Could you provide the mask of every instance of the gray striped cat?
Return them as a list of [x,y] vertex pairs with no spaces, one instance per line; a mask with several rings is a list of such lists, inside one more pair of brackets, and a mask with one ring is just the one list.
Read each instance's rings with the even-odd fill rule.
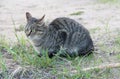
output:
[[60,52],[60,56],[66,56],[66,54],[70,56],[78,56],[90,54],[94,49],[94,47],[93,42],[87,29],[80,24],[74,20],[69,18],[63,17],[57,18],[54,20],[48,25],[45,24],[44,20],[45,14],[42,18],[38,19],[34,18],[29,12],[26,12],[27,23],[25,27],[25,31],[26,35],[32,42],[34,47],[40,56],[42,55],[42,50],[48,50],[48,54],[50,58],[51,57],[55,55],[55,54],[61,50],[63,50],[67,53],[62,52],[61,54]]

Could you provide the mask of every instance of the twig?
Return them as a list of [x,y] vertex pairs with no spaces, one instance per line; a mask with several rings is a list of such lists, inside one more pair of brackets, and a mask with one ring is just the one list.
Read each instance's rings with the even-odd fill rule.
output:
[[[116,68],[120,68],[120,63],[113,63],[109,64],[101,65],[93,67],[92,67],[81,69],[81,71],[88,71],[96,69],[103,69]],[[77,73],[77,70],[74,70],[71,72],[76,73]]]
[[109,64],[103,65],[93,67],[87,68],[82,69],[82,71],[87,71],[97,69],[101,69],[108,68],[106,69],[111,68],[120,68],[120,63],[113,63]]

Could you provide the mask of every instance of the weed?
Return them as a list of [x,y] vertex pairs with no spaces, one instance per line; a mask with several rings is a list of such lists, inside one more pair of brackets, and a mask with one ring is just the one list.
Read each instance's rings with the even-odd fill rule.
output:
[[2,56],[0,52],[0,66],[4,72],[5,71],[7,70],[5,63],[5,61],[4,61]]
[[98,0],[98,2],[103,3],[109,3],[111,4],[116,3],[114,4],[119,3],[120,3],[120,1],[118,0]]
[[20,25],[17,29],[15,26],[15,31],[24,31],[24,29],[23,25]]
[[92,34],[97,32],[98,31],[102,29],[98,27],[97,27],[96,28],[90,29],[90,33],[92,33]]
[[80,15],[84,13],[83,11],[80,11],[72,13],[69,15]]
[[5,37],[4,35],[0,35],[0,52],[2,50],[4,46],[9,46],[9,42]]
[[6,72],[7,70],[7,68],[4,60],[0,51],[0,67],[2,70],[2,72],[0,74],[0,78],[8,79],[8,73]]
[[[103,29],[98,27],[91,30],[91,33],[96,35],[94,37],[100,38],[96,41],[98,42],[95,42],[98,47],[98,51],[94,51],[99,53],[94,53],[90,55],[85,57],[81,57],[71,58],[72,57],[64,58],[60,57],[57,55],[51,59],[48,57],[47,50],[45,51],[44,49],[42,52],[43,56],[41,58],[37,56],[37,53],[32,46],[30,42],[26,39],[24,35],[18,35],[16,30],[15,32],[14,32],[17,39],[18,40],[11,45],[10,45],[6,38],[3,36],[1,36],[0,41],[0,48],[1,50],[4,49],[12,56],[13,60],[14,60],[19,63],[19,65],[26,69],[29,73],[32,72],[32,74],[29,74],[33,76],[31,79],[37,79],[41,78],[46,79],[52,79],[50,78],[56,79],[54,78],[61,79],[83,79],[81,78],[88,79],[108,79],[113,78],[109,75],[114,74],[112,75],[116,76],[116,73],[112,73],[111,69],[104,70],[96,69],[89,71],[82,71],[82,69],[90,67],[97,66],[101,64],[106,62],[106,60],[114,60],[112,57],[108,56],[108,53],[112,52],[110,51],[119,52],[120,42],[119,35],[118,35],[108,38],[108,36],[112,36],[112,34],[110,30],[109,24],[107,24]],[[8,70],[6,62],[4,61],[1,52],[0,55],[0,69],[1,67],[2,71],[6,71],[7,68]],[[120,57],[118,54],[117,56],[113,56],[116,57],[119,59]],[[111,40],[115,37],[115,38],[112,42],[113,42],[111,45]],[[7,79],[8,74],[5,73],[6,79]],[[115,69],[118,71],[119,73],[119,69]],[[104,33],[103,31],[100,31],[104,29]],[[117,59],[116,63],[118,61]],[[64,51],[59,51],[62,52]],[[100,50],[100,54],[99,52]]]

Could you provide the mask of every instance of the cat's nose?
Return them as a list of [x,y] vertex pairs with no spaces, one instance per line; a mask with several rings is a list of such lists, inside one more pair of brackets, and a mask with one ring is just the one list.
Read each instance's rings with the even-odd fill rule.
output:
[[31,31],[25,31],[27,38],[31,33]]
[[26,32],[25,30],[26,36],[29,36],[29,32],[27,30]]

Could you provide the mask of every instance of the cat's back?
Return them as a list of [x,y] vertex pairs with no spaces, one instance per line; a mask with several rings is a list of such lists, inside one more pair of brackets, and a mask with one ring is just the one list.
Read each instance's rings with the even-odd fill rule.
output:
[[64,29],[70,32],[71,30],[71,32],[76,31],[76,32],[79,31],[79,32],[82,31],[89,31],[87,29],[82,26],[84,25],[82,25],[73,19],[65,17],[61,17],[57,18],[51,22],[49,26],[51,27],[49,28],[53,27],[52,28],[57,30],[62,29]]
[[70,24],[75,23],[73,24],[77,23],[79,23],[74,20],[70,18],[64,17],[60,17],[55,19],[49,24],[52,25],[56,25],[54,24],[59,25],[60,25],[64,26],[62,25],[66,26],[64,25],[70,26],[68,24],[72,23]]

